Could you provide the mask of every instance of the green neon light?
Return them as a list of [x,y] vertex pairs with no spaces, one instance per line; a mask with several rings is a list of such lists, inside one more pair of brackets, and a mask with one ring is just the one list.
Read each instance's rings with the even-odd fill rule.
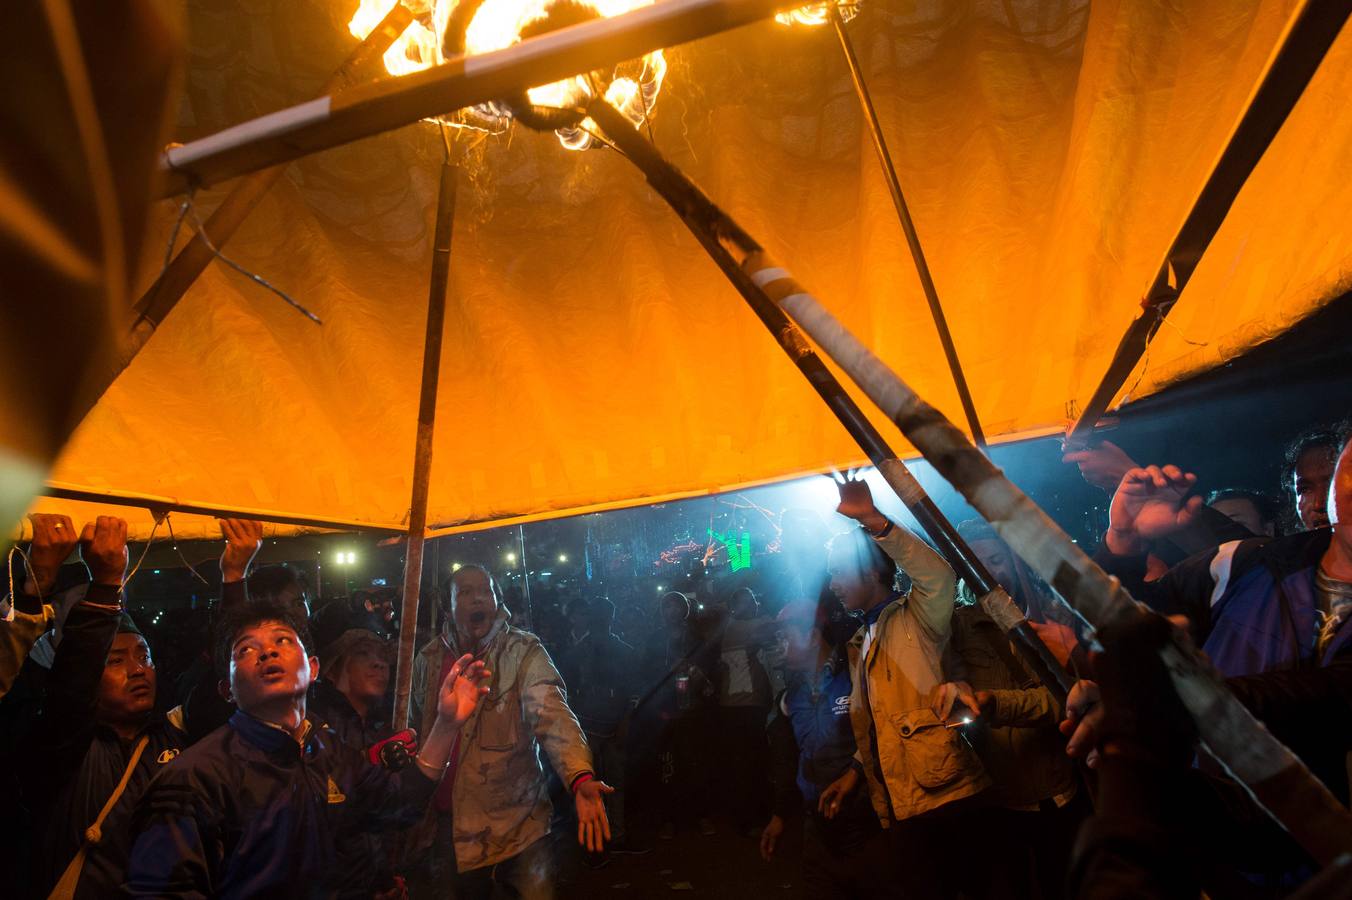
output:
[[740,537],[740,543],[736,536],[723,534],[707,528],[709,536],[723,545],[728,555],[730,571],[735,572],[752,568],[752,551],[749,532],[743,531]]

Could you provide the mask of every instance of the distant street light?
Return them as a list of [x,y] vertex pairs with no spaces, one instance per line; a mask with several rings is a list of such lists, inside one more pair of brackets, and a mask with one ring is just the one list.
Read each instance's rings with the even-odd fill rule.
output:
[[559,554],[558,559],[559,563],[565,563],[569,560],[566,554]]

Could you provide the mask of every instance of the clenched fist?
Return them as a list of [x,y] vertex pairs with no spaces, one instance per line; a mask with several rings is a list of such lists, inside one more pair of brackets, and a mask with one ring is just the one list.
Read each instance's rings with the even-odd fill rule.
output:
[[68,516],[49,514],[31,514],[29,518],[33,526],[33,536],[28,557],[31,570],[24,586],[24,592],[31,596],[45,596],[53,590],[61,566],[74,550],[79,540],[79,535]]
[[80,554],[96,584],[121,587],[128,560],[127,539],[127,522],[119,517],[99,516],[95,522],[86,523],[80,537]]

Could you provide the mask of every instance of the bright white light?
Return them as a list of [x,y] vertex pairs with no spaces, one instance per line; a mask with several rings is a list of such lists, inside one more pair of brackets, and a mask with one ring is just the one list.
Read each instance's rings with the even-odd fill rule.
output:
[[558,557],[558,561],[561,563],[565,563],[569,560],[566,554],[560,554]]
[[452,564],[451,570],[453,573],[458,571],[462,568],[462,564],[456,562]]
[[506,555],[506,561],[510,563],[516,563],[517,559],[517,555],[513,552],[508,552]]
[[656,591],[660,593],[660,592],[664,591],[665,587],[662,585],[657,585]]

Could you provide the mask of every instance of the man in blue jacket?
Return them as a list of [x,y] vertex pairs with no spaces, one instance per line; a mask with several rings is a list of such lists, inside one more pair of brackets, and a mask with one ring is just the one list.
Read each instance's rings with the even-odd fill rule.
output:
[[397,772],[388,771],[307,718],[306,695],[320,665],[309,649],[312,643],[298,607],[252,602],[227,613],[217,630],[216,665],[228,678],[230,698],[238,708],[228,723],[185,751],[151,783],[128,869],[126,892],[135,897],[332,897],[337,890],[335,836],[349,828],[377,831],[411,825],[423,814],[448,762],[456,736],[487,690],[482,683],[490,674],[467,654],[452,664],[437,696],[437,716],[413,764]]
[[788,682],[768,728],[772,779],[775,790],[773,815],[761,834],[761,854],[767,861],[774,855],[787,821],[801,804],[803,814],[802,877],[806,895],[812,898],[884,898],[899,895],[901,881],[888,863],[890,855],[881,826],[866,791],[854,791],[835,803],[823,802],[823,792],[850,769],[857,768],[855,738],[850,716],[851,677],[845,644],[858,625],[835,598],[821,598],[816,602],[800,601],[787,605],[777,617],[786,646]]

